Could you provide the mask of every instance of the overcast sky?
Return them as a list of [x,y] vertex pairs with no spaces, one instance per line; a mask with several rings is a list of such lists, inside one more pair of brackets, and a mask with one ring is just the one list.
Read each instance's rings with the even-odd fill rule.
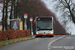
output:
[[3,5],[1,3],[0,6],[1,6],[0,9],[0,22],[2,18],[2,8],[1,8]]

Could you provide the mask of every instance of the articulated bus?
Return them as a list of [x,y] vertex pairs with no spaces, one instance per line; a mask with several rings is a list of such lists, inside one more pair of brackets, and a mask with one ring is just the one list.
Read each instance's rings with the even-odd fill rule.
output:
[[53,38],[54,34],[54,30],[53,28],[54,22],[53,17],[49,17],[51,16],[47,17],[36,17],[34,21],[34,22],[36,26],[36,37],[39,36],[47,35],[48,36],[52,36]]

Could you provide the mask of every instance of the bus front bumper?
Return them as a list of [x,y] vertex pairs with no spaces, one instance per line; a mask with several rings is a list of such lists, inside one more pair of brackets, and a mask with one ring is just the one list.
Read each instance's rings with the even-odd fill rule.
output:
[[52,33],[48,33],[44,34],[41,33],[37,34],[36,35],[36,36],[45,35],[54,35],[54,33],[50,34]]

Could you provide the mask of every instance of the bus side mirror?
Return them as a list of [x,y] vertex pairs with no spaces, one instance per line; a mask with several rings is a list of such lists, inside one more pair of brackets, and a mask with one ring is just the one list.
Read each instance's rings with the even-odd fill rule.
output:
[[34,25],[36,22],[36,20],[34,20]]
[[53,21],[53,24],[55,24],[55,21]]

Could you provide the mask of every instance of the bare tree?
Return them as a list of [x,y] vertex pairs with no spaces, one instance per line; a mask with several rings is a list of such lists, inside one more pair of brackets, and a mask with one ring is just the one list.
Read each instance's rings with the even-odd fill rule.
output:
[[[74,24],[75,22],[75,14],[74,16],[75,12],[75,3],[73,3],[73,0],[56,0],[60,2],[58,3],[61,4],[56,7],[59,8],[63,9],[63,13],[62,11],[63,15],[65,14],[66,15],[68,15],[68,16],[73,22]],[[67,11],[64,10],[67,9]]]
[[[10,11],[10,19],[12,19],[14,17],[14,18],[17,18],[17,13],[19,13],[19,12],[17,12],[18,11],[17,8],[18,6],[17,6],[17,0],[3,0],[3,9],[2,12],[3,12],[3,16],[2,16],[2,30],[4,30],[5,27],[5,30],[8,30],[8,22],[7,23],[8,15]],[[10,10],[9,10],[9,7],[11,7]],[[11,22],[10,22],[10,25],[11,25]],[[18,1],[20,1],[18,0]],[[9,11],[8,10],[9,10]],[[11,29],[11,28],[10,28]]]
[[[72,30],[71,29],[72,25],[71,27],[72,22],[75,23],[75,2],[74,4],[73,0],[53,0],[54,3],[54,1],[57,2],[55,8],[56,11],[60,12],[60,15],[57,15],[61,17],[60,18],[58,17],[60,22],[61,22],[61,23],[66,30],[67,32],[71,33]],[[61,21],[60,21],[60,20],[61,20]]]

